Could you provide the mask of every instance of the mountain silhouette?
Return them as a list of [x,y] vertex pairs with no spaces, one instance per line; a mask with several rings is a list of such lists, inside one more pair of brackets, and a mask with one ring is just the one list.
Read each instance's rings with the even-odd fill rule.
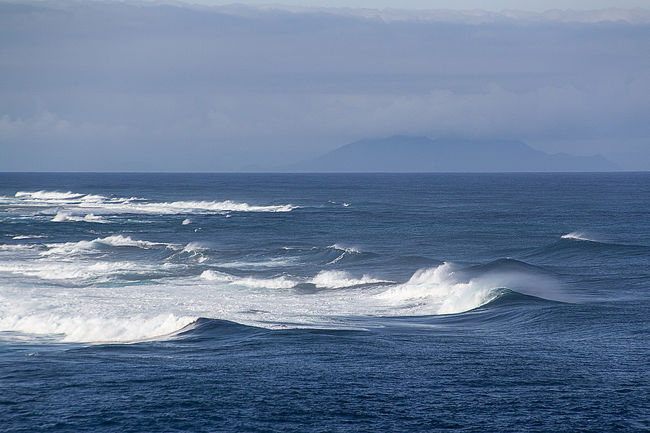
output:
[[563,153],[549,154],[532,148],[523,142],[514,140],[475,140],[446,138],[433,140],[427,137],[405,136],[399,135],[386,138],[361,140],[348,144],[316,158],[292,165],[290,170],[316,172],[557,172],[580,171],[614,171],[619,169],[616,165],[600,155],[588,156],[576,156]]

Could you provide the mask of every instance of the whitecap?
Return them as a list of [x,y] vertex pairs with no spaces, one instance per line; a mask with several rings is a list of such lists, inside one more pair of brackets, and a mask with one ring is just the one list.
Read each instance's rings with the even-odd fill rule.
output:
[[76,193],[70,191],[66,192],[48,191],[42,190],[41,191],[31,192],[23,191],[19,191],[15,193],[15,198],[21,198],[41,200],[60,200],[77,199],[85,195],[84,194]]
[[78,222],[101,223],[107,223],[108,221],[101,217],[92,213],[87,214],[83,217],[74,215],[69,212],[65,211],[58,211],[56,215],[50,220],[53,222]]
[[499,296],[496,290],[504,286],[494,285],[490,282],[484,282],[479,279],[475,279],[465,282],[458,279],[452,264],[444,263],[438,267],[419,270],[405,283],[390,288],[384,292],[377,295],[379,299],[385,300],[396,307],[412,309],[421,314],[450,314],[463,312],[476,308],[489,302]]
[[341,254],[326,264],[330,265],[338,263],[341,260],[348,254],[361,254],[361,251],[355,248],[351,247],[345,247],[339,244],[334,244],[327,247],[328,249],[332,249],[336,250],[341,251]]
[[199,277],[205,280],[226,283],[249,288],[283,289],[293,288],[299,283],[284,276],[272,278],[237,277],[225,273],[212,270],[205,270]]
[[[116,197],[110,198],[100,195],[69,192],[46,191],[33,192],[21,191],[15,192],[15,198],[33,205],[55,205],[67,207],[61,211],[69,214],[74,210],[90,212],[97,214],[118,214],[123,213],[146,214],[163,214],[170,215],[175,214],[245,212],[290,212],[298,207],[291,204],[267,205],[257,205],[229,200],[219,201],[195,200],[161,202],[149,201],[139,197],[122,198]],[[62,221],[67,219],[63,213],[55,221]],[[68,221],[71,215],[67,215]]]
[[320,271],[310,282],[321,288],[340,288],[377,283],[390,283],[390,281],[381,280],[373,278],[365,274],[360,278],[354,278],[348,273],[344,271]]
[[588,237],[585,233],[581,232],[572,232],[561,236],[562,239],[570,239],[574,240],[587,241],[596,242],[595,240]]
[[123,317],[110,317],[75,315],[67,316],[54,313],[42,313],[27,315],[11,315],[0,319],[0,331],[14,331],[30,334],[53,335],[62,335],[61,341],[68,342],[123,342],[136,341],[164,336],[179,330],[196,320],[198,317],[178,316],[170,313],[151,316],[138,315]]
[[40,253],[44,256],[53,255],[77,254],[91,251],[101,246],[126,247],[133,247],[146,249],[158,246],[169,246],[169,244],[153,242],[141,240],[135,240],[128,236],[117,235],[113,235],[103,238],[99,238],[89,241],[85,241],[45,244],[48,250]]

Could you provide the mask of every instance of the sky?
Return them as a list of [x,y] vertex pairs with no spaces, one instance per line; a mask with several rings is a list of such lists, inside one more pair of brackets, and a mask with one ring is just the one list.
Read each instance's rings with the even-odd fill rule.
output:
[[397,1],[393,0],[287,0],[281,1],[265,0],[191,0],[187,3],[206,5],[226,5],[234,3],[249,5],[284,4],[312,7],[338,7],[379,9],[386,8],[411,9],[452,9],[456,10],[473,9],[480,9],[494,11],[510,9],[541,12],[551,9],[575,9],[579,10],[613,8],[648,8],[648,0],[516,0],[401,0]]
[[379,10],[396,2],[345,3],[370,9],[336,9],[336,0],[313,3],[320,8],[242,5],[230,6],[152,2],[0,1],[0,171],[230,171],[273,170],[316,156],[356,140],[396,135],[522,140],[540,150],[581,155],[602,154],[628,170],[650,170],[650,9],[625,11],[644,2],[589,2],[591,9],[616,5],[616,10],[579,11],[587,2],[561,2],[573,11],[543,12],[539,2],[516,2],[524,12],[498,12],[515,2],[480,2],[482,10],[469,0],[451,10],[419,10],[423,7],[451,8],[452,2],[399,2],[412,10]]

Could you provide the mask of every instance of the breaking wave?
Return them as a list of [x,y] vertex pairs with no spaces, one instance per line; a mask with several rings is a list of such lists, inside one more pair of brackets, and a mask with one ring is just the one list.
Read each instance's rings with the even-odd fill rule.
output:
[[19,191],[15,193],[15,197],[19,198],[35,200],[61,200],[78,199],[85,196],[87,194],[74,193],[70,191],[66,192],[62,192],[50,191],[40,190],[42,191],[31,192]]
[[12,237],[13,240],[18,240],[33,239],[44,238],[47,236],[43,235],[17,235]]
[[135,240],[128,236],[117,235],[114,235],[102,238],[98,238],[88,241],[45,244],[48,249],[40,253],[42,256],[55,255],[71,255],[83,253],[107,246],[112,247],[132,247],[146,249],[158,246],[167,246],[170,244],[161,243],[139,240]]
[[[229,258],[213,244],[199,241],[179,245],[136,239],[126,235],[117,234],[78,242],[0,245],[3,260],[0,264],[0,272],[10,283],[0,289],[0,331],[52,335],[63,341],[131,341],[159,337],[181,329],[199,317],[227,320],[247,325],[267,327],[308,327],[339,328],[371,318],[438,315],[460,313],[486,305],[508,294],[516,293],[558,300],[553,281],[541,268],[511,259],[502,259],[480,265],[465,267],[448,263],[419,270],[397,282],[366,273],[331,268],[324,261],[344,255],[356,258],[352,264],[356,268],[366,265],[364,257],[378,257],[370,253],[335,244],[327,248],[275,249],[273,255],[248,252],[245,257],[260,258],[258,262],[219,263],[221,258]],[[286,250],[308,261],[297,266],[287,260]],[[204,264],[204,257],[210,257],[210,266]],[[274,265],[290,267],[276,271]]]
[[142,316],[118,317],[88,317],[80,315],[64,316],[57,314],[42,313],[31,315],[16,315],[0,318],[0,330],[7,330],[29,334],[60,336],[60,342],[130,342],[163,337],[181,329],[195,321],[197,317],[182,316],[178,317],[173,314],[161,314],[150,317]]
[[100,216],[91,213],[86,215],[82,217],[73,215],[69,212],[59,211],[51,221],[54,222],[64,222],[68,221],[73,222],[78,222],[101,223],[106,223],[109,222]]
[[502,287],[475,279],[465,282],[459,280],[453,269],[453,264],[445,263],[435,268],[425,269],[417,271],[406,283],[395,286],[377,296],[393,304],[420,314],[449,314],[467,311],[483,305],[495,299],[498,295],[498,289]]
[[348,273],[344,271],[320,271],[311,281],[311,283],[320,288],[331,288],[335,289],[369,284],[384,283],[392,283],[389,281],[376,279],[364,274],[360,279],[354,278]]
[[199,276],[204,280],[230,284],[252,288],[281,289],[286,289],[295,287],[298,283],[297,281],[291,280],[284,276],[272,278],[235,277],[235,276],[221,272],[210,270],[206,270]]
[[[190,214],[240,212],[290,212],[298,207],[291,204],[269,205],[255,205],[227,200],[222,201],[192,200],[158,202],[136,197],[124,198],[110,198],[100,195],[77,193],[72,192],[42,191],[31,192],[19,191],[14,196],[18,204],[30,205],[39,207],[48,206],[64,207],[58,212],[52,221],[77,221],[98,222],[92,218],[97,214],[166,214],[170,215],[179,214]],[[82,218],[74,215],[74,211],[87,211],[86,217]],[[188,218],[184,224],[189,224],[190,220]]]
[[597,240],[588,237],[585,233],[581,232],[572,232],[561,236],[562,239],[568,239],[584,241],[597,242]]

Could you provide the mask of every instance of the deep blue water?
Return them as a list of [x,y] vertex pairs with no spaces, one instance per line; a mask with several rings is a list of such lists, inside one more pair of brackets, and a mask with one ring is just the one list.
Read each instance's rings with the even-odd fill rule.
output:
[[401,175],[105,174],[0,174],[0,431],[251,431],[255,432],[410,431],[650,431],[650,173],[607,174],[427,174]]

